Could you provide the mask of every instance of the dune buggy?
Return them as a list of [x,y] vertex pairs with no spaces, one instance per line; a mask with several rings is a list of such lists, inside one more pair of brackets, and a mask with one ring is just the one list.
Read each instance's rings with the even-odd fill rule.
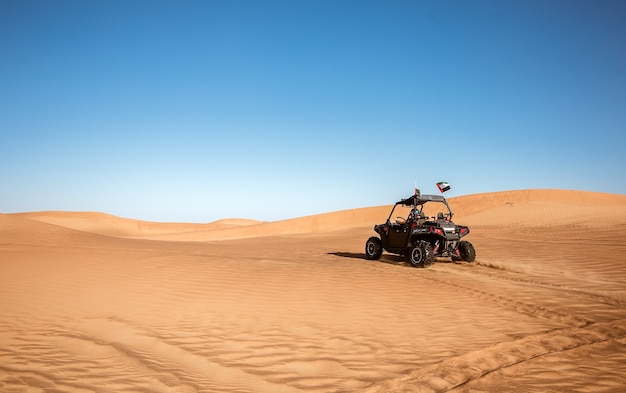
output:
[[[432,264],[436,257],[450,257],[455,261],[475,262],[476,253],[472,243],[460,239],[471,233],[467,226],[456,225],[452,220],[453,213],[443,195],[425,195],[417,194],[401,200],[394,205],[385,223],[375,226],[374,231],[380,235],[371,237],[367,240],[365,248],[366,258],[372,260],[379,259],[384,251],[404,256],[413,267],[426,267]],[[392,221],[393,216],[398,217]]]

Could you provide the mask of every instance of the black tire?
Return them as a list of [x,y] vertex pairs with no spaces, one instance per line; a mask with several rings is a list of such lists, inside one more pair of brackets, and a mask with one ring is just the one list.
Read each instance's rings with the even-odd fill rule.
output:
[[377,237],[370,237],[366,243],[365,250],[366,258],[369,260],[376,260],[380,258],[383,252],[381,240]]
[[410,248],[407,257],[407,261],[414,267],[427,267],[432,264],[434,259],[432,246],[427,242],[421,241],[423,242],[418,242]]
[[475,250],[473,246],[470,242],[466,241],[460,241],[458,247],[459,252],[460,256],[460,260],[468,262],[474,262],[476,258],[476,254]]

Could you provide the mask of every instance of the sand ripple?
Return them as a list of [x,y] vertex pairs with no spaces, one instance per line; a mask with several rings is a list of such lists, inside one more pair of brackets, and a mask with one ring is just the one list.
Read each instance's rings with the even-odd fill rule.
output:
[[[239,229],[243,235],[238,239],[195,242],[208,229],[182,225],[153,227],[144,237],[173,237],[176,241],[137,239],[138,230],[109,216],[74,216],[67,227],[63,225],[63,215],[0,215],[0,392],[496,392],[621,392],[626,382],[626,244],[614,229],[626,227],[623,199],[599,195],[597,202],[610,207],[599,211],[612,226],[600,226],[588,212],[591,195],[566,193],[569,199],[558,205],[543,192],[476,197],[483,207],[461,200],[456,203],[474,208],[467,218],[472,224],[471,239],[478,252],[478,261],[471,265],[440,260],[428,269],[413,269],[398,258],[387,254],[379,261],[366,261],[363,255],[364,242],[372,233],[370,224],[336,227],[329,224],[350,217],[359,222],[382,208],[306,219],[301,226],[280,234],[281,222],[268,237],[252,229],[263,224],[236,220],[220,224],[213,229],[230,237]],[[108,235],[89,232],[106,217]],[[112,236],[118,223],[123,236]],[[555,227],[554,217],[567,218]]]

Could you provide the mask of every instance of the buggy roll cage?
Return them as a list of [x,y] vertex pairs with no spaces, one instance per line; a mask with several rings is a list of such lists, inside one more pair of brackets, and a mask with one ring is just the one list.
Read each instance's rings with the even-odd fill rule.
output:
[[402,199],[394,204],[394,205],[387,220],[388,222],[390,220],[396,207],[400,205],[407,207],[411,207],[415,210],[421,211],[424,204],[428,202],[436,202],[443,203],[446,207],[448,211],[449,215],[449,219],[452,219],[453,213],[444,196],[442,195],[420,195],[414,195],[406,199]]

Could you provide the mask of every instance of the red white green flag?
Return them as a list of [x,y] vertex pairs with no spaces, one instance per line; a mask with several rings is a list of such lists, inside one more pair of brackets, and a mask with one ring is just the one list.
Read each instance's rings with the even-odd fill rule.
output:
[[451,187],[450,187],[449,183],[445,182],[438,182],[437,185],[438,188],[441,193],[443,193],[449,190],[450,190]]

